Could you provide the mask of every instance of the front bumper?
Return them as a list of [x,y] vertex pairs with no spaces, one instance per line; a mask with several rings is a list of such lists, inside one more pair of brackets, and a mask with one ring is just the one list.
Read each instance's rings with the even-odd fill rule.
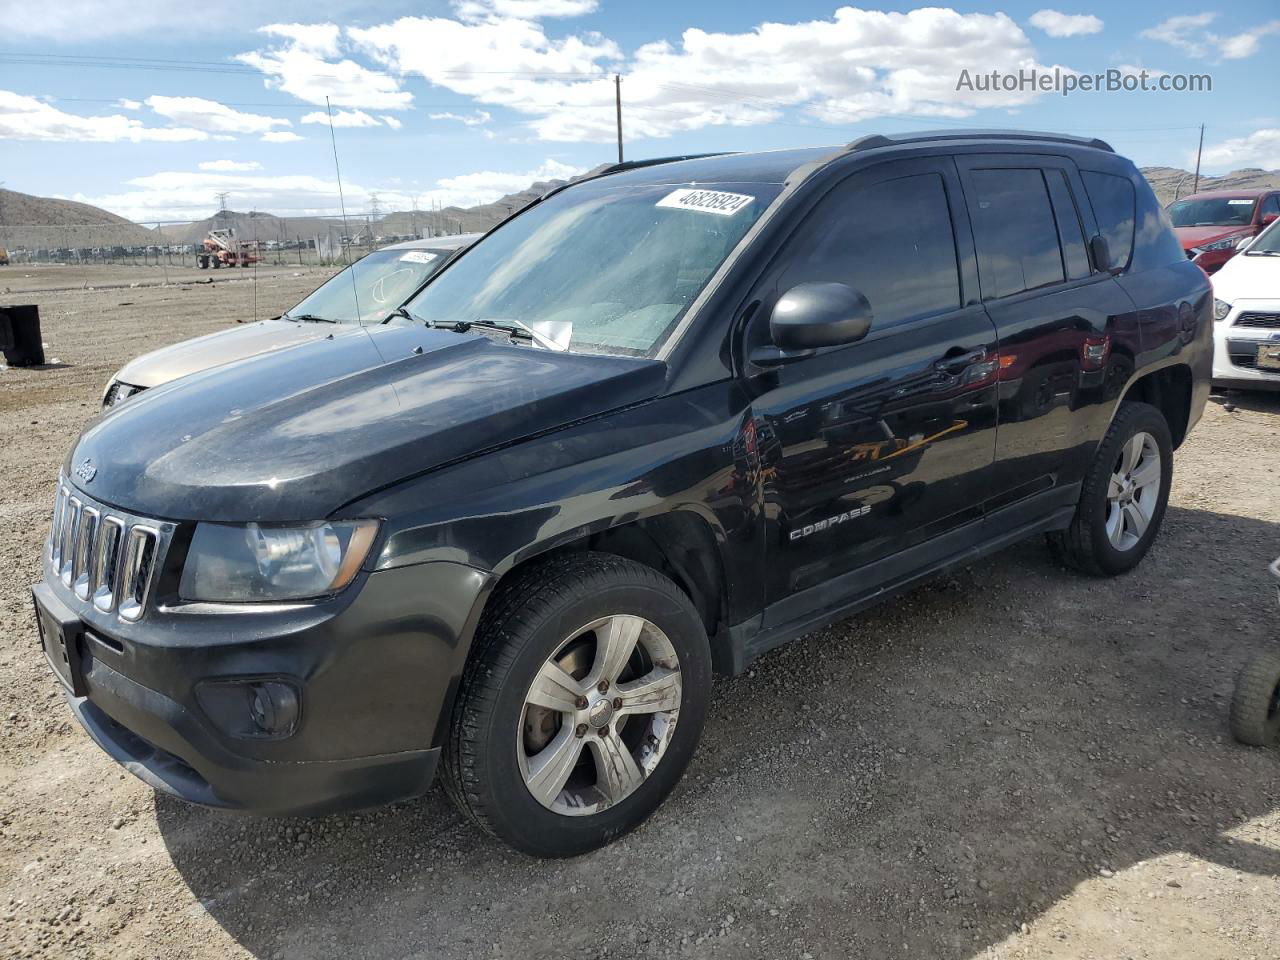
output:
[[1259,347],[1266,353],[1280,352],[1280,299],[1274,300],[1241,300],[1234,302],[1226,319],[1214,323],[1214,357],[1212,379],[1216,386],[1242,389],[1267,390],[1280,389],[1280,370],[1259,366]]
[[[62,616],[75,616],[83,627],[75,637],[80,696],[67,692],[68,705],[87,732],[112,758],[155,789],[200,805],[267,814],[315,814],[373,806],[421,795],[432,783],[474,621],[490,576],[463,564],[438,562],[363,574],[341,596],[317,603],[219,609],[214,605],[158,606],[137,623],[125,623],[95,611],[48,574],[36,592]],[[289,682],[299,692],[300,714],[292,735],[272,739],[233,732],[201,696],[210,681],[224,685],[265,679]]]

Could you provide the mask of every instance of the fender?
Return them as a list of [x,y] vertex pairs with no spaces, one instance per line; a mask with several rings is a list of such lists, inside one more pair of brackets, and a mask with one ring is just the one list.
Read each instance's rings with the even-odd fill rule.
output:
[[674,512],[694,515],[707,525],[720,553],[729,617],[741,619],[739,611],[760,597],[753,584],[759,577],[760,520],[757,478],[749,466],[755,452],[739,440],[747,401],[734,381],[727,381],[656,399],[415,478],[348,505],[343,515],[391,517],[365,566],[374,571],[440,561],[464,564],[499,578],[519,564],[548,551],[630,523]]

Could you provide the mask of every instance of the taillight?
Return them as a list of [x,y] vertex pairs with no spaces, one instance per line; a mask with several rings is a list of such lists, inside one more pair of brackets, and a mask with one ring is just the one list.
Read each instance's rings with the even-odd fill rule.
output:
[[1110,351],[1110,338],[1108,334],[1101,336],[1086,337],[1081,346],[1081,362],[1083,370],[1098,370],[1105,367]]

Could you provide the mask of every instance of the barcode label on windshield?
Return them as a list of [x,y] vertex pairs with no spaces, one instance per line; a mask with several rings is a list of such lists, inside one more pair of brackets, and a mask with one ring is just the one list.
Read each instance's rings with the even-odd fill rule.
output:
[[424,263],[429,263],[433,261],[437,258],[437,254],[428,251],[418,250],[410,250],[402,255],[399,260],[403,262]]
[[1230,205],[1252,205],[1255,201],[1252,199],[1230,199],[1226,202]]
[[723,216],[732,216],[752,202],[753,196],[733,193],[690,188],[682,188],[674,191],[657,202],[656,206],[661,207],[691,210]]

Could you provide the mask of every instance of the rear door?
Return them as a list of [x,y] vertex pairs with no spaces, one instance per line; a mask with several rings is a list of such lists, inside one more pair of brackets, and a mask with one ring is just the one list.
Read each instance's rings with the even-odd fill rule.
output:
[[[973,227],[982,297],[999,334],[999,428],[986,508],[998,527],[1002,508],[1059,490],[1065,502],[1074,502],[1074,489],[1089,461],[1108,393],[1128,380],[1141,344],[1132,303],[1109,274],[1091,264],[1086,239],[1099,232],[1074,164],[1066,157],[1019,155],[963,155],[956,158]],[[1127,260],[1132,236],[1132,218],[1127,248],[1115,240],[1115,253]],[[1026,519],[1009,510],[1002,514],[1012,527]]]
[[[767,336],[767,313],[780,294],[803,282],[838,281],[859,289],[869,300],[874,318],[868,336],[860,342],[800,359],[752,377],[750,387],[760,391],[753,404],[762,468],[767,529],[766,564],[771,622],[784,622],[805,612],[810,600],[785,603],[797,593],[858,570],[980,516],[981,476],[994,456],[996,340],[993,325],[978,300],[969,229],[953,161],[941,158],[893,162],[857,173],[832,188],[802,222],[763,279],[753,336]],[[878,572],[866,571],[833,591],[873,586]]]

